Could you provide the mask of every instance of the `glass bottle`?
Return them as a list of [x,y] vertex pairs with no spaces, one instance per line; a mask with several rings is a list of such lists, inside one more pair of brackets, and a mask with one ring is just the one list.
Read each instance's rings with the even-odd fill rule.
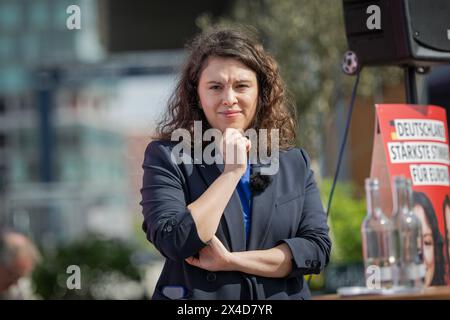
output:
[[387,289],[392,288],[395,284],[395,270],[396,266],[394,228],[392,223],[385,215],[382,211],[380,203],[380,198],[379,183],[378,179],[367,178],[365,181],[366,197],[367,214],[362,223],[361,227],[365,272],[366,286],[372,289]]
[[397,243],[398,257],[397,263],[399,271],[398,285],[408,287],[421,288],[424,283],[425,269],[423,257],[422,234],[422,228],[420,220],[416,216],[413,211],[412,198],[412,192],[411,181],[402,176],[398,176],[394,178],[393,201],[393,213],[392,218],[395,229]]

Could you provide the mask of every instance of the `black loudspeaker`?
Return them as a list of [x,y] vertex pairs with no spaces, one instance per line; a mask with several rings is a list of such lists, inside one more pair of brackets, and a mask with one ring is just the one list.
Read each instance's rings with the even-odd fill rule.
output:
[[360,65],[400,65],[425,66],[442,63],[450,63],[450,0],[343,0],[344,18],[349,50],[356,52]]
[[107,50],[112,53],[155,50],[183,49],[186,42],[194,37],[200,30],[196,24],[196,20],[202,13],[207,12],[215,19],[216,17],[229,14],[235,0],[224,0],[220,1],[200,0],[193,1],[181,0],[135,0],[131,1],[99,0],[99,11],[103,42]]
[[444,66],[439,66],[433,69],[430,74],[426,77],[425,86],[428,104],[437,105],[446,108],[447,121],[450,121],[450,94],[449,96],[450,88],[450,65],[446,65]]

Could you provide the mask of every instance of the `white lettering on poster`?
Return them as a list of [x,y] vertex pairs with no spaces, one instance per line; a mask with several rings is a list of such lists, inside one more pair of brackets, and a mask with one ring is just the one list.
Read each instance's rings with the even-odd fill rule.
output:
[[426,142],[388,142],[388,150],[391,163],[395,163],[426,162],[436,163],[449,164],[449,152],[448,145],[444,143]]
[[448,167],[444,165],[410,165],[410,169],[411,177],[413,185],[423,186],[427,185],[434,186],[450,186]]
[[408,119],[395,119],[394,122],[396,134],[398,140],[435,140],[439,141],[446,142],[445,127],[444,122],[436,120],[409,119]]

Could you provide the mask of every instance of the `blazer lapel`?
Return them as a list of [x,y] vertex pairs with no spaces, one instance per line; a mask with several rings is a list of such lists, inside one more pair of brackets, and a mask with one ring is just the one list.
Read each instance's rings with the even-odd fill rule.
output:
[[[230,247],[230,251],[245,251],[245,242],[246,244],[244,226],[241,203],[237,190],[234,190],[233,194],[224,210],[223,216],[226,222],[229,236],[228,243]],[[199,167],[200,174],[204,180],[207,188],[218,178],[223,171],[224,165],[219,165],[213,164],[209,165],[205,164],[200,164]]]
[[249,242],[247,246],[247,250],[255,250],[262,249],[262,247],[268,234],[275,210],[274,209],[274,200],[275,202],[277,179],[278,175],[276,174],[271,176],[272,177],[272,181],[263,192],[257,195],[253,194],[253,200],[251,214],[251,225],[249,238]]

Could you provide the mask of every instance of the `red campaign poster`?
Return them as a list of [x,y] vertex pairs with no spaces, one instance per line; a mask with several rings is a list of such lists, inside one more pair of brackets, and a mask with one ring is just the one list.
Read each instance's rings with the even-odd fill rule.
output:
[[450,220],[450,212],[449,149],[447,124],[445,108],[431,105],[380,104],[376,106],[376,117],[374,143],[372,158],[371,176],[380,179],[381,198],[383,209],[387,216],[392,216],[392,192],[393,180],[395,176],[402,175],[412,180],[414,211],[422,222],[425,268],[426,266],[425,282],[428,286],[450,284],[449,272],[450,268],[450,248],[449,244]]

